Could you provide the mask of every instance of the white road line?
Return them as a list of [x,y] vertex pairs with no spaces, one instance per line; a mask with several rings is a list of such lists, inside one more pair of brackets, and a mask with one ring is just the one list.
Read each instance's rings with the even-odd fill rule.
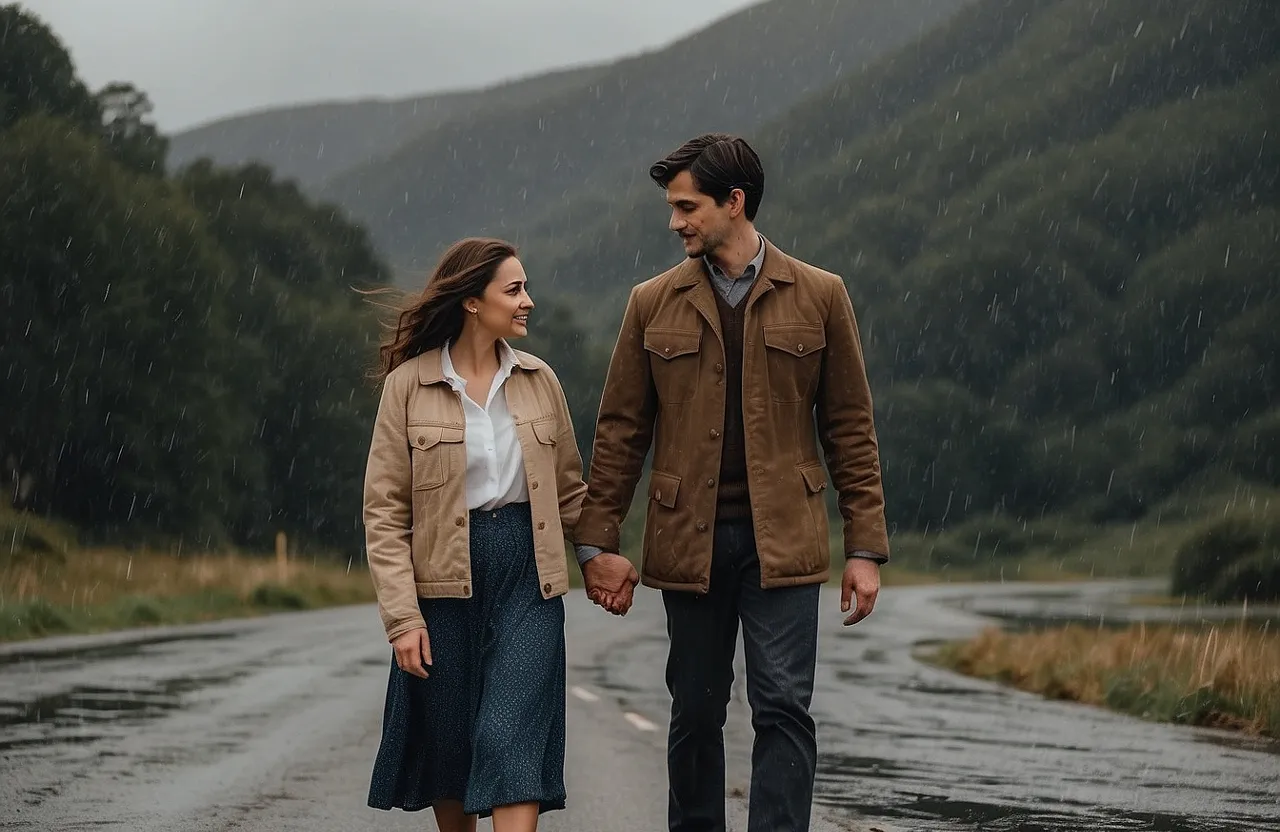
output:
[[651,732],[657,730],[657,726],[642,716],[632,712],[626,712],[623,717],[636,728],[641,731]]
[[589,690],[579,686],[575,686],[571,688],[571,693],[578,698],[587,702],[598,702],[600,697]]

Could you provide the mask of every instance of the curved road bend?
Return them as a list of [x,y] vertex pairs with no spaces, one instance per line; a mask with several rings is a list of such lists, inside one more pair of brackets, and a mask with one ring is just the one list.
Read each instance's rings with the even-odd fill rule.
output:
[[[389,652],[371,606],[94,637],[55,639],[0,648],[0,830],[227,830],[336,832],[433,828],[425,816],[369,811],[363,801],[378,735]],[[836,593],[825,592],[815,712],[821,734],[814,830],[1160,830],[1164,832],[1280,829],[1280,746],[1220,732],[1151,724],[1087,707],[1050,701],[925,666],[911,656],[916,645],[973,632],[991,620],[977,615],[1123,615],[1123,584],[984,586],[889,588],[871,619],[854,628],[841,628]],[[665,828],[665,639],[659,595],[645,589],[627,619],[608,618],[577,592],[568,599],[569,685],[568,810],[544,817],[545,830],[656,830]],[[732,829],[744,830],[750,732],[740,665],[727,730]]]

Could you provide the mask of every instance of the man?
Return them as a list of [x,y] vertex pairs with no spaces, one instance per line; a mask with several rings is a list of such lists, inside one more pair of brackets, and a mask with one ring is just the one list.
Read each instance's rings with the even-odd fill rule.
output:
[[738,624],[742,626],[754,741],[749,816],[750,832],[808,830],[817,754],[814,722],[809,713],[815,674],[819,589],[830,573],[829,536],[824,494],[828,481],[818,450],[820,441],[844,520],[845,564],[840,605],[850,625],[871,613],[879,588],[879,566],[889,559],[880,471],[870,395],[852,304],[840,278],[785,255],[753,227],[765,185],[759,157],[742,138],[713,133],[695,138],[652,166],[650,176],[666,190],[671,228],[681,239],[688,260],[632,290],[609,369],[598,418],[588,492],[576,530],[579,557],[591,598],[616,613],[626,613],[636,577],[629,561],[618,555],[619,533],[653,439],[654,451],[643,545],[642,582],[662,591],[670,642],[666,681],[673,700],[668,745],[670,829],[674,832],[725,830],[723,734]]

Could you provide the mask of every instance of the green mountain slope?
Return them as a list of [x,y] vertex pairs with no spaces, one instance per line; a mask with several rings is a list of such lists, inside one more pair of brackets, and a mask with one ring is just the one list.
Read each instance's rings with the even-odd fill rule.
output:
[[233,166],[254,162],[269,165],[280,177],[294,179],[305,189],[316,191],[327,179],[343,171],[386,155],[417,134],[455,118],[473,118],[489,109],[500,110],[521,105],[582,85],[600,72],[599,67],[584,67],[539,75],[480,90],[468,90],[402,99],[323,103],[272,109],[221,119],[172,136],[169,159],[177,168],[205,156],[220,164]]
[[[878,403],[891,515],[899,527],[934,528],[993,510],[1025,518],[1064,508],[1094,521],[1138,518],[1192,482],[1217,476],[1280,484],[1276,443],[1280,418],[1280,295],[1274,271],[1280,248],[1280,18],[1269,3],[1175,0],[1138,4],[1074,0],[983,0],[900,53],[820,94],[755,134],[771,176],[759,224],[776,243],[845,276],[857,306]],[[568,294],[593,293],[604,332],[616,321],[627,287],[676,261],[660,193],[653,191],[577,229],[550,226],[526,254],[532,270]]]
[[349,171],[333,181],[325,194],[367,225],[380,248],[398,267],[424,270],[434,261],[443,245],[460,236],[492,232],[523,239],[535,218],[559,207],[591,219],[644,177],[636,163],[693,134],[712,127],[743,131],[755,128],[838,78],[910,40],[963,5],[965,0],[901,0],[892,4],[871,0],[770,0],[717,23],[662,50],[619,62],[578,88],[517,107],[489,110],[474,118],[454,119],[406,144],[387,157]]

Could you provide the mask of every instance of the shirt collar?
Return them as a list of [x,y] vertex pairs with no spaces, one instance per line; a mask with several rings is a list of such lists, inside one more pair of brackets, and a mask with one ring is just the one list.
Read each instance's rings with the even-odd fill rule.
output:
[[[759,235],[759,249],[756,255],[744,270],[740,279],[751,279],[758,275],[762,267],[766,249],[763,237]],[[728,280],[727,276],[720,267],[714,264],[709,257],[704,255],[703,260],[710,275]]]
[[[499,338],[497,342],[500,367],[496,378],[504,381],[510,376],[513,370],[519,363],[515,352],[505,340]],[[444,378],[455,390],[465,389],[465,382],[457,372],[453,364],[450,353],[452,341],[448,341],[441,351],[441,371]]]

